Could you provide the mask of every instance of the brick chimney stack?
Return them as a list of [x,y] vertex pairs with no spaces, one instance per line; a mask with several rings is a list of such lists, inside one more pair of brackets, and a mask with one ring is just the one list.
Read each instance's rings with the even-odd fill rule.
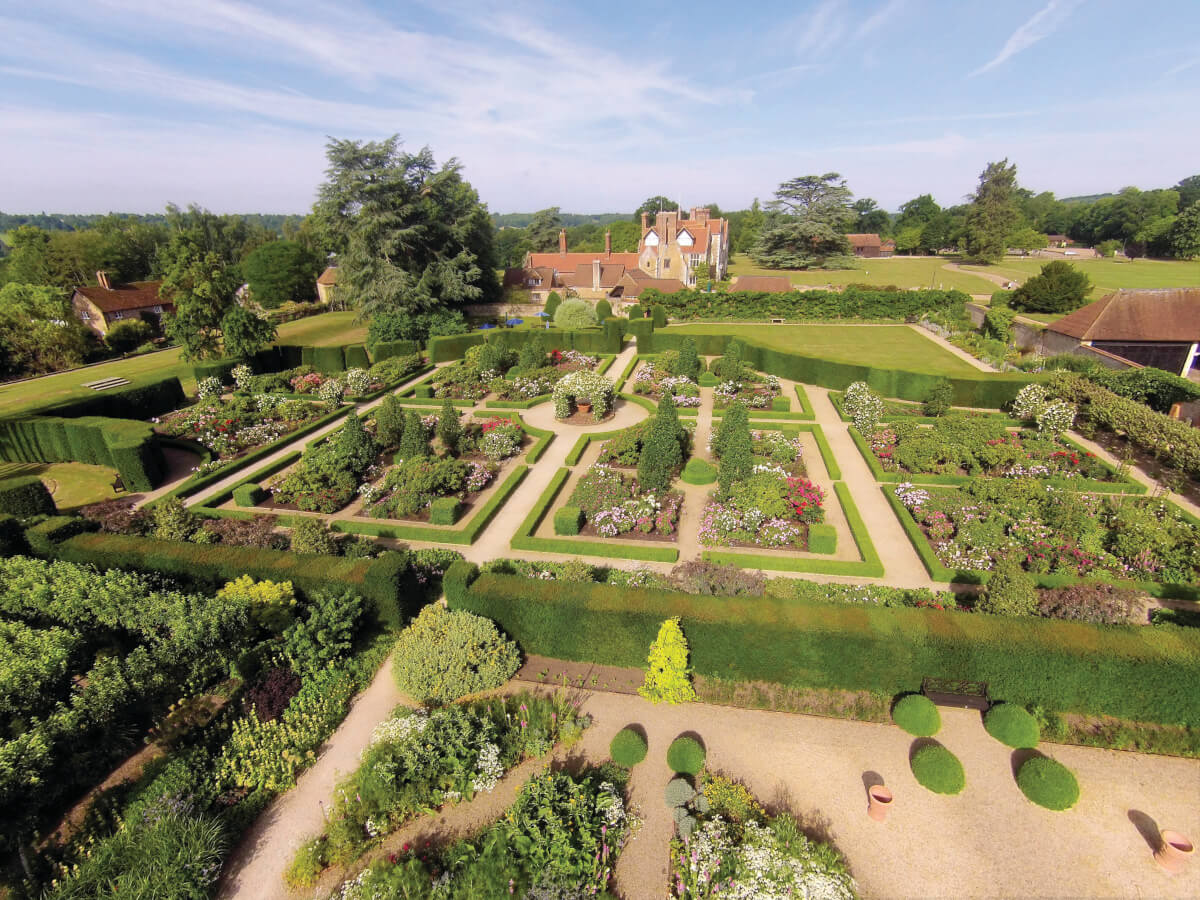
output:
[[594,259],[592,265],[592,283],[593,290],[599,290],[601,285],[601,275],[602,265],[600,259]]
[[711,210],[707,207],[692,207],[691,214],[692,219],[702,222],[707,222],[710,218]]
[[560,254],[567,254],[567,232],[566,228],[561,228],[559,236],[559,250]]
[[107,290],[111,290],[110,282],[106,271],[97,271],[96,276],[98,284],[103,288]]
[[644,211],[641,214],[641,227],[644,233],[648,227],[648,213]]
[[606,229],[605,234],[605,252],[606,258],[610,258],[612,253],[612,244],[611,231]]

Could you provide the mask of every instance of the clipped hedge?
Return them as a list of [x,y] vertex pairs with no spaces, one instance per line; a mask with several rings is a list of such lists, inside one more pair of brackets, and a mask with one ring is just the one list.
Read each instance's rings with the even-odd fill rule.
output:
[[583,511],[578,506],[563,506],[556,511],[554,517],[554,530],[557,535],[579,535],[584,519]]
[[375,363],[391,358],[412,355],[420,352],[421,347],[419,342],[408,340],[397,340],[393,341],[384,341],[376,343],[372,351],[373,359]]
[[440,497],[433,500],[430,509],[430,524],[448,526],[455,524],[461,511],[461,504],[457,497]]
[[691,457],[685,465],[681,474],[681,480],[691,485],[706,485],[714,483],[717,477],[717,468],[712,464],[697,457]]
[[28,544],[20,521],[14,516],[7,514],[0,514],[0,556],[6,557],[26,554],[28,550]]
[[940,714],[932,700],[920,694],[908,694],[898,699],[892,708],[892,718],[894,723],[909,734],[920,737],[931,737],[939,731],[941,726]]
[[129,491],[149,491],[161,480],[166,463],[152,426],[146,422],[91,416],[69,418],[35,416],[0,419],[0,459],[15,462],[78,462],[115,468]]
[[[892,695],[917,691],[926,675],[987,682],[992,692],[1022,705],[1039,704],[1052,709],[1200,727],[1200,695],[1191,687],[1200,677],[1200,629],[1101,626],[1041,618],[1006,618],[922,609],[869,607],[763,597],[710,597],[663,590],[537,580],[487,572],[449,602],[492,618],[530,654],[639,669],[663,619],[681,615],[691,648],[690,663],[698,674],[742,681],[765,681],[793,686],[884,692]],[[579,541],[563,540],[578,555],[588,554]]]
[[320,372],[327,374],[336,374],[346,370],[345,348],[341,346],[324,346],[320,347],[302,346],[301,351],[301,365],[308,365]]
[[413,614],[412,601],[418,597],[407,551],[394,551],[367,561],[227,545],[202,545],[123,535],[95,533],[72,536],[60,541],[56,532],[49,546],[36,547],[32,528],[27,534],[36,552],[75,563],[92,564],[102,569],[116,568],[164,574],[199,582],[213,589],[246,573],[257,580],[290,581],[305,594],[324,589],[351,590],[370,601],[375,619],[386,628],[401,627],[406,613]]
[[1031,802],[1048,809],[1056,811],[1066,811],[1077,804],[1079,796],[1079,786],[1074,774],[1066,767],[1055,760],[1040,756],[1034,756],[1022,763],[1017,773],[1017,782],[1022,792]]
[[[743,360],[754,369],[794,381],[843,391],[855,381],[863,381],[882,396],[921,401],[935,384],[943,380],[943,376],[833,361],[795,351],[788,352],[760,344],[751,339],[737,337],[744,349]],[[997,409],[1010,402],[1021,388],[1033,380],[1028,374],[981,374],[979,378],[963,376],[948,379],[954,390],[954,405]],[[731,335],[691,334],[667,329],[638,335],[638,353],[647,354],[680,348],[684,340],[690,338],[696,342],[700,353],[707,356],[723,355]]]
[[371,365],[371,360],[369,356],[365,345],[359,344],[347,345],[344,349],[344,363],[347,370],[355,368],[368,369]]
[[948,795],[958,795],[965,787],[965,774],[961,763],[953,753],[940,744],[932,743],[918,748],[911,754],[910,765],[917,782],[932,792]]
[[0,481],[0,513],[22,518],[28,518],[40,514],[53,515],[58,511],[50,492],[40,478],[33,476],[23,476]]
[[808,532],[808,551],[813,553],[826,554],[832,554],[836,552],[837,546],[837,532],[832,524],[810,524]]
[[[36,413],[69,418],[92,416],[141,420],[176,410],[187,403],[187,397],[178,378],[171,377],[134,382],[126,386],[99,392],[88,392],[89,396],[74,398],[39,409]],[[27,410],[23,414],[32,415],[35,411]]]
[[1013,748],[1024,749],[1036,747],[1040,739],[1040,728],[1035,717],[1019,705],[1010,703],[999,703],[991,707],[984,715],[984,727],[990,735],[1005,745]]
[[25,531],[24,535],[26,543],[33,552],[40,555],[50,555],[57,544],[74,536],[95,530],[99,527],[97,523],[76,516],[60,515],[50,517]]
[[667,757],[667,763],[671,770],[677,774],[696,775],[700,772],[704,765],[706,757],[705,749],[697,740],[689,736],[682,736],[675,739],[668,748]]
[[270,497],[269,493],[256,482],[251,482],[236,486],[232,492],[233,500],[238,507],[253,507]]

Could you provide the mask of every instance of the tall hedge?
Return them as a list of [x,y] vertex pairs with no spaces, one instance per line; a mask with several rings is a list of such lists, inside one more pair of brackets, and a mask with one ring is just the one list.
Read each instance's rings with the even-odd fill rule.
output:
[[481,574],[468,587],[446,592],[450,604],[492,618],[530,654],[638,668],[663,619],[680,615],[690,641],[694,670],[702,675],[803,686],[898,693],[918,690],[926,676],[987,681],[992,693],[1019,704],[1166,723],[1200,726],[1200,695],[1192,687],[1200,675],[1200,629],[1099,626],[1067,621],[816,603],[768,597],[710,597],[658,590],[534,580],[511,575]]
[[41,480],[35,476],[24,476],[0,481],[0,513],[21,518],[28,518],[40,514],[51,515],[57,513],[57,508],[49,491]]
[[935,311],[961,309],[971,298],[961,291],[878,289],[867,290],[848,288],[841,291],[815,290],[780,293],[748,292],[708,292],[689,288],[667,295],[652,289],[643,294],[642,303],[664,308],[667,315],[674,320],[701,319],[765,319],[775,317],[809,321],[850,320],[878,320],[901,321]]
[[[842,391],[855,381],[863,381],[883,396],[921,402],[933,387],[946,379],[954,389],[954,405],[992,408],[999,408],[1012,400],[1020,389],[1034,379],[1024,374],[982,374],[978,377],[956,377],[947,379],[943,376],[834,361],[796,351],[779,350],[739,336],[737,340],[743,345],[743,360],[753,368],[784,378]],[[722,355],[732,336],[715,334],[694,334],[668,331],[638,333],[638,353],[647,354],[680,349],[685,339],[693,339],[701,356]]]
[[469,347],[487,342],[500,344],[508,349],[518,350],[536,334],[541,338],[546,349],[573,349],[590,354],[614,354],[620,352],[623,338],[623,324],[609,319],[604,327],[567,331],[559,330],[503,329],[487,332],[475,332],[470,334],[432,337],[428,343],[430,360],[435,363],[461,359]]
[[151,425],[145,422],[94,416],[71,418],[37,416],[0,419],[0,460],[19,462],[78,462],[112,467],[120,474],[125,485],[130,491],[148,491],[161,481],[165,468],[164,458]]
[[247,573],[258,580],[290,581],[304,594],[323,589],[351,590],[370,601],[375,619],[385,627],[396,628],[417,611],[413,604],[421,595],[414,582],[408,551],[391,551],[371,560],[349,559],[236,546],[194,544],[123,535],[95,533],[74,536],[43,551],[48,555],[71,562],[92,564],[102,569],[116,568],[165,573],[213,588]]
[[373,351],[374,363],[390,358],[415,354],[420,351],[420,344],[416,341],[404,340],[378,342],[375,346]]
[[345,371],[347,367],[345,359],[345,348],[340,346],[314,347],[306,346],[302,348],[301,364],[311,366],[318,371],[327,374],[333,374]]
[[347,370],[355,368],[370,368],[371,362],[366,346],[362,344],[351,344],[344,347],[344,363]]

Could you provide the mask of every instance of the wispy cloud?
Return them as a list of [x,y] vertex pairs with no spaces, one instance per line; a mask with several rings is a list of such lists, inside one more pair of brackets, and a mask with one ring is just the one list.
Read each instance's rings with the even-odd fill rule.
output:
[[998,67],[1014,56],[1029,48],[1051,34],[1061,26],[1075,9],[1082,4],[1085,0],[1050,0],[1050,2],[1015,30],[997,55],[982,66],[970,73],[970,77],[974,77]]
[[1200,66],[1200,55],[1197,55],[1192,58],[1182,61],[1166,71],[1163,77],[1168,78],[1172,77],[1190,69]]
[[903,9],[907,4],[908,0],[889,0],[870,15],[858,26],[854,33],[855,39],[860,39],[880,28],[884,25]]

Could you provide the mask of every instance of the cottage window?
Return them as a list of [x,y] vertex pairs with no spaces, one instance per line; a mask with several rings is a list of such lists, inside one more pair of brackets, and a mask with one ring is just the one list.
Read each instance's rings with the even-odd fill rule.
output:
[[90,321],[91,316],[89,311],[84,308],[81,312],[81,317],[83,321]]
[[161,305],[156,305],[152,308],[152,312],[158,314],[162,314],[163,309]]
[[664,260],[663,269],[669,272],[671,260],[669,258]]

